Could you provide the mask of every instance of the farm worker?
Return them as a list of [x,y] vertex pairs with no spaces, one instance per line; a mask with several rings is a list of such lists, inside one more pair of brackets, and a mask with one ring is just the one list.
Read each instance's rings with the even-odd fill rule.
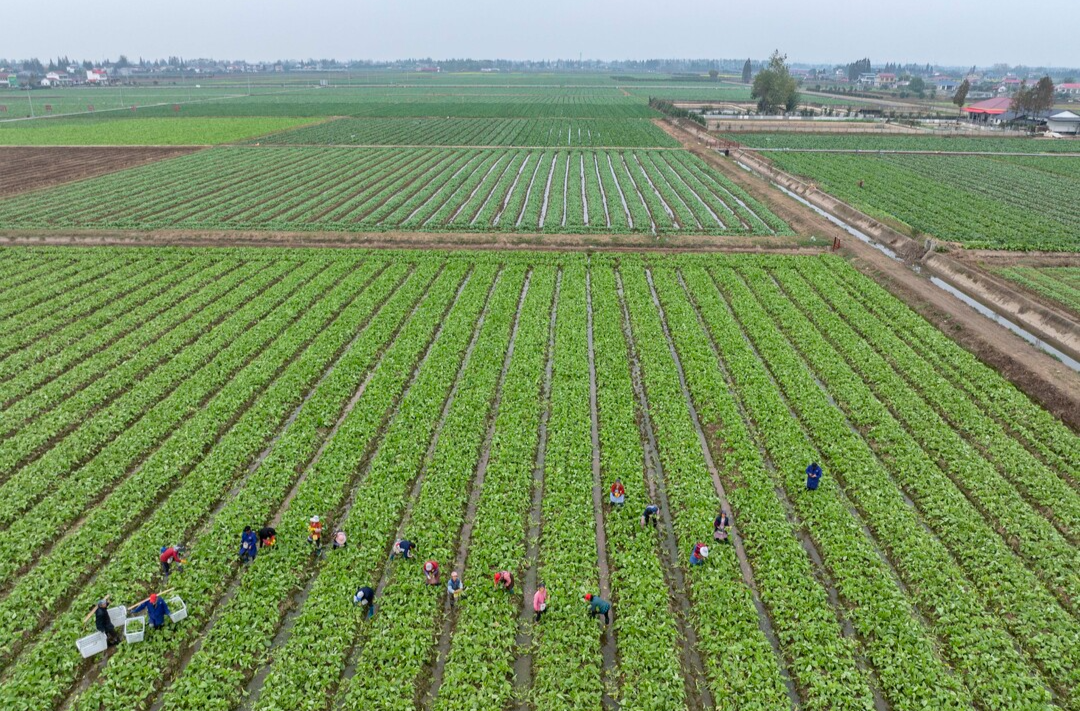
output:
[[314,544],[318,547],[321,541],[321,535],[322,527],[319,516],[316,515],[311,517],[308,528],[309,532],[308,542]]
[[275,546],[276,541],[276,531],[273,527],[267,526],[263,526],[258,532],[259,546],[263,548]]
[[242,534],[239,552],[240,559],[244,563],[249,563],[253,561],[257,554],[257,537],[250,525],[245,527]]
[[547,591],[545,586],[541,581],[538,586],[533,598],[533,606],[535,614],[535,622],[539,622],[547,607]]
[[864,186],[864,182],[863,180],[859,180],[858,182],[858,186],[859,188],[863,188]]
[[806,481],[806,489],[812,491],[818,488],[823,473],[821,467],[816,463],[811,463],[806,469],[807,480]]
[[406,539],[398,539],[394,544],[391,554],[391,560],[395,559],[398,555],[401,555],[403,559],[407,560],[411,559],[411,551],[414,546],[412,542]]
[[594,617],[598,615],[603,615],[605,625],[610,624],[609,614],[611,607],[611,603],[595,595],[588,593],[584,596],[588,604],[588,609],[590,617]]
[[447,591],[451,605],[455,604],[462,594],[464,589],[462,583],[459,578],[457,571],[453,571],[450,576],[447,587]]
[[347,538],[345,532],[339,529],[334,535],[332,543],[332,549],[334,550],[346,547],[347,543]]
[[110,618],[107,607],[108,603],[107,597],[98,601],[97,606],[94,611],[96,629],[106,635],[108,646],[113,646],[119,643],[120,639],[118,634]]
[[367,608],[366,618],[371,619],[374,613],[374,602],[375,592],[371,587],[365,586],[358,589],[353,598],[353,604],[362,606]]
[[165,601],[159,597],[156,593],[152,593],[148,599],[139,604],[129,612],[134,615],[146,609],[149,626],[153,629],[159,629],[164,625],[165,617],[171,613]]
[[655,528],[657,525],[660,507],[654,504],[650,504],[645,507],[641,521],[641,525],[645,526],[651,523]]
[[429,560],[423,564],[423,571],[426,584],[431,585],[435,585],[439,584],[439,563],[434,560]]
[[697,542],[692,550],[690,558],[690,564],[693,566],[702,565],[709,554],[709,548],[700,542]]
[[496,572],[493,577],[496,588],[500,586],[508,593],[513,593],[513,576],[508,570]]
[[159,560],[161,567],[162,573],[166,580],[170,574],[171,570],[171,563],[181,564],[181,560],[178,551],[179,545],[175,546],[168,546],[160,548]]
[[731,525],[727,512],[722,510],[720,514],[714,519],[714,539],[722,542],[728,539],[728,529]]
[[625,499],[625,489],[620,479],[616,477],[616,479],[610,488],[610,503],[614,506],[623,506]]

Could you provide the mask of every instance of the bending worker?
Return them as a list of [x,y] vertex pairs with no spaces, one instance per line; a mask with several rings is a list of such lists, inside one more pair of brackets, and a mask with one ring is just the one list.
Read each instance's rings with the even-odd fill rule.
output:
[[260,548],[273,547],[276,542],[276,530],[268,525],[261,528],[258,532],[259,546]]
[[642,526],[646,526],[650,523],[655,527],[657,526],[660,507],[654,504],[650,504],[645,507],[642,519]]
[[371,587],[365,586],[358,589],[353,598],[353,604],[362,606],[367,608],[366,617],[368,619],[372,618],[374,614],[374,602],[375,592]]
[[171,571],[171,564],[176,563],[179,565],[181,561],[178,550],[179,546],[174,546],[162,547],[160,551],[159,559],[161,566],[162,573],[166,583]]
[[595,595],[589,593],[585,595],[585,599],[588,604],[588,609],[590,617],[594,617],[598,615],[603,615],[605,625],[610,623],[609,615],[611,607],[611,603]]
[[423,571],[425,578],[425,583],[429,585],[435,585],[439,584],[440,578],[439,563],[433,559],[424,563],[423,567]]
[[620,479],[616,478],[610,488],[610,503],[614,506],[621,507],[625,501],[625,488]]
[[494,583],[497,588],[501,587],[508,593],[513,593],[513,576],[509,571],[504,570],[494,574]]
[[690,563],[692,566],[703,565],[705,560],[709,554],[709,550],[707,546],[700,542],[697,542],[692,550],[690,558]]

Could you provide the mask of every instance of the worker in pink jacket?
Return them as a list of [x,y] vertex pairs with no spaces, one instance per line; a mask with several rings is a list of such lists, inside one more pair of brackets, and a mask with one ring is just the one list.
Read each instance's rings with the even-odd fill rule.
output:
[[535,615],[535,621],[539,622],[547,607],[547,593],[546,588],[543,583],[538,583],[538,587],[533,598],[533,604]]

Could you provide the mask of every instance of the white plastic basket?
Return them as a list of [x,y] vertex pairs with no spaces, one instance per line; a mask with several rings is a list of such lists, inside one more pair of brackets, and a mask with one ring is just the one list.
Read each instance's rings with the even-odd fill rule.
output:
[[174,596],[166,601],[170,611],[170,619],[175,623],[179,622],[187,617],[188,614],[185,602],[178,596]]
[[137,617],[127,618],[124,625],[124,634],[127,643],[135,643],[143,641],[145,632],[145,627],[146,617]]
[[85,637],[76,640],[77,647],[82,657],[87,658],[107,650],[107,638],[105,633],[99,631]]
[[108,609],[110,620],[115,627],[120,627],[125,624],[127,608],[123,605],[114,607]]

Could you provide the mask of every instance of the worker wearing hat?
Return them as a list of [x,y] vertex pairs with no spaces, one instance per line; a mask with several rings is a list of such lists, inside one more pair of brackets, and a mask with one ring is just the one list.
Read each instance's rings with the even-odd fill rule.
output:
[[591,618],[599,615],[603,616],[605,625],[610,623],[609,615],[611,608],[611,603],[596,595],[588,593],[583,597],[588,604],[588,611]]
[[709,550],[707,546],[700,542],[696,542],[690,556],[690,564],[693,566],[703,565],[705,560],[709,554]]
[[149,626],[153,629],[159,629],[164,625],[165,619],[170,613],[167,603],[155,593],[152,593],[148,599],[139,604],[129,611],[129,614],[135,615],[144,610],[147,612],[148,622]]

